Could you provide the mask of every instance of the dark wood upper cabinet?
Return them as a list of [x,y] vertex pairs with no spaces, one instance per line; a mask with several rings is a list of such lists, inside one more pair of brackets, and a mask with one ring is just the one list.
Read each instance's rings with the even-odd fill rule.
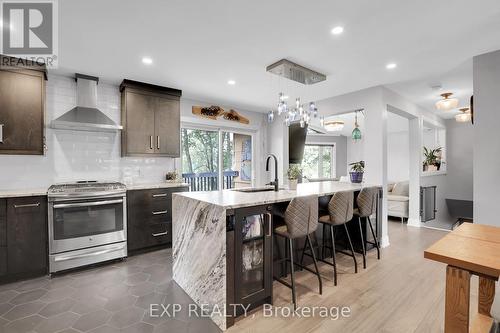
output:
[[[0,66],[0,154],[11,154],[44,155],[44,130],[45,108],[45,88],[46,72],[43,66],[30,65],[26,66]],[[0,56],[0,60],[3,64],[4,59],[15,59],[10,57]]]
[[173,89],[130,80],[124,80],[120,86],[122,107],[122,123],[123,127],[122,136],[122,156],[153,156],[176,157],[180,157],[180,101],[181,91]]

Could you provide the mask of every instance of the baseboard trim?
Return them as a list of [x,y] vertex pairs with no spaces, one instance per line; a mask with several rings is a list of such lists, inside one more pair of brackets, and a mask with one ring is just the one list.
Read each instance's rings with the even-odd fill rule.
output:
[[409,226],[416,227],[421,227],[422,225],[419,219],[409,218],[407,221],[407,225]]

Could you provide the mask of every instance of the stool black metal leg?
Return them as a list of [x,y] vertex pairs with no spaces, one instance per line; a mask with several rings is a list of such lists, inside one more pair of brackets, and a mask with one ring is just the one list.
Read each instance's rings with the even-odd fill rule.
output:
[[346,233],[349,243],[350,248],[354,262],[355,268],[355,273],[359,272],[358,271],[357,262],[354,251],[351,239],[348,230],[346,222],[344,225]]
[[[300,263],[301,268],[303,266],[303,262],[306,249],[308,243],[308,239],[306,237],[304,244],[302,253]],[[301,269],[302,271],[302,268]]]
[[307,235],[307,243],[308,243],[312,253],[313,262],[315,267],[317,278],[318,276],[319,284],[319,290],[320,296],[322,293],[322,280],[319,271],[316,258],[315,252],[309,235]]
[[361,242],[362,246],[363,264],[363,268],[366,269],[366,254],[365,241],[363,235],[363,230],[361,222],[361,217],[358,216],[358,220],[360,232]]
[[[289,247],[287,245],[287,238],[284,238],[285,258],[289,258]],[[286,259],[284,262],[284,271],[283,276],[286,277],[288,276],[288,262]]]
[[336,287],[337,283],[337,273],[336,260],[335,247],[335,243],[333,230],[333,226],[330,226],[330,231],[332,243],[332,249],[333,247],[332,256],[333,261],[334,277],[334,284]]
[[294,308],[294,312],[296,309],[296,296],[295,289],[294,272],[294,268],[293,249],[293,243],[292,239],[289,239],[289,247],[290,259],[291,277],[291,281],[292,297]]
[[380,259],[380,250],[379,243],[374,231],[371,221],[370,217],[368,215],[367,219],[369,226],[371,230],[372,235],[374,239],[374,241],[377,251],[377,258]]
[[325,259],[325,252],[326,230],[326,225],[324,224],[322,224],[322,245],[321,250],[322,248],[321,257],[323,259]]

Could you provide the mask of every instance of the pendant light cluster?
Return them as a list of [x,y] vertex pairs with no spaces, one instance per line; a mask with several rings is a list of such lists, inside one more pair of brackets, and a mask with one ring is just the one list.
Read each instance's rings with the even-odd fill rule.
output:
[[[287,98],[282,91],[278,95],[277,109],[273,109],[268,112],[268,121],[273,122],[275,118],[275,112],[282,118],[287,126],[296,121],[300,122],[300,126],[304,127],[310,123],[311,119],[318,117],[318,109],[314,101],[303,104],[301,97],[296,97],[294,105],[288,105],[286,100]],[[326,80],[326,75],[320,73],[285,59],[282,59],[277,62],[267,67],[266,71],[288,80],[294,81],[305,86],[312,85]]]
[[[284,93],[280,92],[278,96],[277,111],[278,116],[284,116],[285,125],[289,126],[291,122],[295,121],[299,121],[302,128],[309,124],[310,120],[313,118],[317,118],[318,114],[318,110],[314,101],[310,102],[306,108],[302,103],[300,97],[296,98],[294,107],[289,107],[286,101]],[[268,111],[268,121],[273,123],[275,115],[274,116],[275,110]]]

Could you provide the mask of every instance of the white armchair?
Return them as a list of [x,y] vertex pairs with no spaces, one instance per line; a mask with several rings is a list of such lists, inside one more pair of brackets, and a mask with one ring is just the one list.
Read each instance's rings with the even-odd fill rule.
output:
[[388,215],[401,218],[401,222],[403,223],[405,218],[407,219],[409,216],[409,182],[397,182],[389,185],[388,190],[388,194],[387,198],[388,202]]

